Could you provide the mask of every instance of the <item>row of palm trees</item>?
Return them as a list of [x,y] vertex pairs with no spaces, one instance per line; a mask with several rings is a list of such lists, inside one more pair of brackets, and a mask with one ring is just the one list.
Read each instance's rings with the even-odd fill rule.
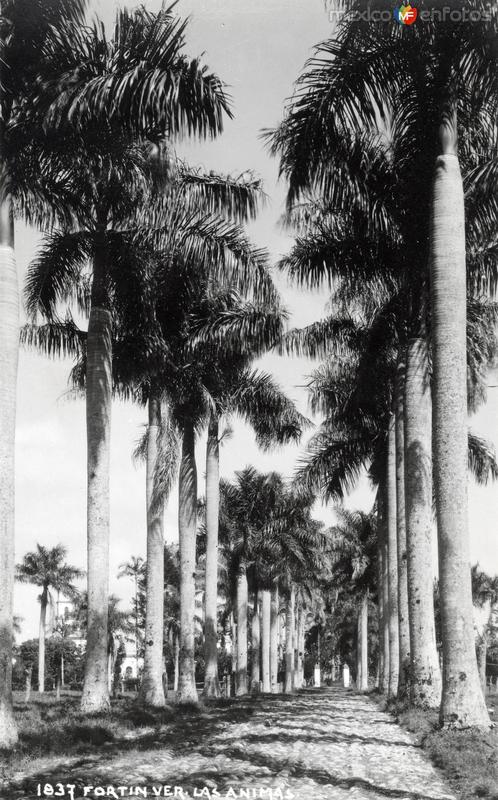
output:
[[[73,354],[72,384],[86,397],[88,457],[88,636],[82,708],[97,712],[110,707],[106,665],[109,534],[109,444],[112,395],[147,404],[149,424],[141,450],[147,460],[147,594],[143,702],[162,706],[163,510],[179,458],[180,620],[179,701],[196,700],[194,667],[197,498],[196,435],[206,425],[206,615],[210,694],[218,691],[214,666],[217,554],[220,530],[219,447],[225,417],[235,413],[251,423],[261,447],[298,439],[307,423],[270,377],[254,369],[253,361],[271,347],[325,359],[310,381],[311,406],[325,421],[312,439],[289,503],[299,536],[291,546],[313,554],[306,513],[315,492],[341,498],[367,465],[377,488],[381,630],[381,684],[391,696],[408,689],[413,703],[435,705],[440,698],[435,652],[430,551],[432,491],[436,498],[443,646],[442,721],[451,725],[488,724],[474,653],[465,491],[468,460],[482,478],[497,470],[490,450],[467,432],[467,408],[482,400],[486,367],[494,353],[495,306],[486,295],[495,289],[496,201],[491,188],[496,165],[496,68],[497,14],[478,0],[464,2],[481,15],[476,22],[439,22],[431,16],[408,28],[392,23],[369,25],[355,0],[342,3],[344,15],[334,38],[322,44],[300,78],[282,125],[268,136],[289,185],[287,223],[297,230],[296,244],[280,266],[303,285],[334,284],[330,318],[283,336],[284,313],[270,275],[267,254],[249,243],[242,225],[255,215],[262,194],[260,185],[248,172],[235,179],[200,173],[178,159],[172,147],[176,135],[217,136],[231,107],[218,78],[184,55],[185,24],[171,12],[119,11],[113,35],[107,38],[99,24],[83,27],[83,7],[73,0],[35,5],[39,24],[26,32],[22,1],[5,5],[2,62],[2,233],[0,353],[2,359],[0,499],[2,517],[0,607],[0,744],[10,746],[16,739],[10,692],[13,559],[13,440],[18,331],[12,228],[12,209],[49,231],[26,279],[26,304],[31,320],[21,333],[24,342],[50,354]],[[272,592],[272,553],[280,553],[284,514],[273,515],[263,537],[270,548],[260,571],[250,563],[254,526],[234,501],[234,528],[244,545],[234,550],[242,628],[248,576],[258,575],[257,590]],[[244,690],[244,636],[240,636],[239,681]],[[293,582],[287,575],[290,629],[292,625]],[[89,316],[88,331],[82,331],[71,314]],[[18,71],[19,50],[31,55]],[[259,488],[256,514],[264,507]]]
[[[203,698],[219,697],[222,690],[220,679],[220,652],[228,652],[224,644],[228,641],[235,691],[238,696],[261,691],[279,692],[278,674],[282,651],[289,653],[286,671],[285,691],[290,692],[303,685],[304,638],[307,620],[317,602],[320,585],[328,573],[327,538],[320,523],[311,517],[312,498],[298,498],[278,473],[261,474],[252,466],[237,473],[235,482],[221,481],[217,492],[218,528],[215,550],[216,562],[213,581],[209,563],[212,533],[209,529],[209,502],[207,495],[199,504],[195,559],[195,614],[189,622],[192,626],[193,679],[188,688],[190,702],[198,699],[195,678],[195,655],[201,654],[204,665]],[[163,634],[157,634],[163,642],[161,669],[163,676],[167,639],[173,648],[175,667],[174,690],[176,699],[182,699],[181,663],[178,645],[182,640],[181,592],[184,574],[181,568],[181,555],[174,546],[166,546],[164,553],[164,579]],[[140,635],[140,651],[147,653],[146,632],[147,593],[151,590],[147,562],[134,558],[128,563],[129,573],[138,584],[137,618]],[[145,660],[140,694],[148,705],[154,705],[145,695],[145,687],[152,685],[155,676]],[[212,610],[210,591],[215,596]]]
[[[312,440],[298,480],[308,490],[321,490],[326,497],[343,497],[366,465],[378,489],[381,685],[391,698],[407,692],[415,705],[440,706],[442,723],[455,726],[490,725],[480,685],[475,657],[467,521],[467,475],[469,462],[483,481],[497,470],[490,448],[467,433],[467,413],[483,401],[487,368],[495,355],[496,287],[496,135],[498,14],[477,0],[460,4],[473,12],[474,22],[442,22],[429,12],[416,26],[367,22],[358,1],[341,3],[344,12],[334,37],[320,44],[299,79],[282,124],[267,136],[289,185],[287,223],[297,229],[296,245],[280,265],[299,283],[313,287],[328,282],[333,288],[333,305],[329,318],[288,336],[281,349],[325,359],[310,382],[312,406],[326,419]],[[443,657],[442,685],[435,643],[431,553],[432,507],[434,493],[437,521]]]
[[[11,698],[12,605],[14,534],[13,501],[15,394],[18,342],[18,299],[14,256],[13,217],[17,213],[47,231],[43,245],[26,278],[26,306],[32,321],[23,331],[24,341],[48,352],[76,355],[73,385],[85,388],[88,461],[88,607],[86,663],[82,707],[89,712],[109,708],[107,673],[107,611],[109,550],[109,452],[111,405],[113,392],[149,405],[147,452],[149,590],[147,596],[146,674],[157,671],[163,644],[157,624],[162,596],[162,503],[170,481],[171,463],[156,464],[165,435],[181,437],[179,522],[182,572],[182,634],[180,662],[180,696],[187,700],[195,691],[192,666],[193,574],[195,555],[196,470],[194,455],[195,433],[209,416],[214,430],[219,414],[233,410],[253,419],[268,400],[273,416],[280,415],[276,429],[258,420],[260,440],[273,436],[284,441],[299,435],[302,419],[271,379],[249,368],[252,360],[281,328],[283,315],[269,274],[266,253],[252,246],[240,225],[254,215],[261,189],[247,172],[237,179],[202,174],[178,160],[173,148],[174,139],[184,134],[201,138],[218,135],[231,111],[222,83],[197,59],[189,60],[184,52],[186,23],[167,8],[154,15],[143,9],[118,11],[113,34],[108,38],[100,22],[84,26],[84,3],[73,0],[34,4],[15,0],[2,7],[2,238],[0,339],[2,358],[1,432],[2,438],[1,501],[0,744],[8,747],[17,740]],[[234,336],[233,361],[216,364],[217,338],[234,322],[247,336],[245,342]],[[163,703],[161,677],[156,675],[145,697],[153,703]],[[71,312],[88,317],[88,331],[80,331]],[[165,419],[163,400],[168,397],[169,420]]]
[[[278,692],[277,672],[282,649],[289,653],[287,661],[286,692],[303,684],[304,639],[307,617],[316,604],[319,585],[327,576],[326,537],[310,512],[311,501],[297,498],[278,473],[263,474],[249,467],[237,474],[235,483],[222,481],[220,485],[220,538],[216,555],[214,620],[209,619],[209,590],[207,498],[199,507],[201,521],[197,533],[196,556],[194,635],[199,653],[199,638],[204,652],[204,697],[220,696],[218,649],[221,631],[228,631],[237,695],[260,690]],[[16,572],[17,580],[40,587],[40,630],[38,642],[38,692],[45,691],[45,644],[47,628],[47,608],[53,610],[57,596],[57,623],[61,595],[72,603],[73,611],[66,615],[66,624],[73,620],[74,633],[86,635],[88,595],[77,590],[74,581],[84,576],[84,572],[66,563],[66,549],[61,545],[50,549],[38,544],[36,550],[25,555]],[[107,680],[112,689],[117,635],[125,633],[134,637],[136,662],[147,653],[147,593],[151,590],[150,573],[143,558],[132,557],[128,563],[121,565],[118,577],[131,577],[135,583],[131,612],[118,612],[114,595],[109,598],[108,611]],[[162,643],[161,676],[164,682],[166,641],[172,635],[175,658],[175,693],[179,687],[179,660],[178,643],[181,632],[181,584],[185,577],[181,570],[178,548],[166,545],[164,549],[162,631],[156,635]],[[155,687],[155,672],[145,660],[141,689],[142,700],[148,705],[153,705],[145,692]],[[252,672],[248,676],[248,638]],[[284,646],[283,641],[283,617],[286,621]]]
[[[27,218],[48,230],[39,253],[29,269],[24,290],[30,322],[22,330],[22,341],[50,355],[73,355],[76,361],[70,377],[75,389],[84,391],[86,400],[88,459],[88,610],[86,660],[82,707],[86,712],[109,709],[107,670],[107,614],[109,551],[109,442],[112,395],[124,397],[148,406],[149,425],[141,450],[147,461],[147,596],[143,701],[152,705],[164,705],[162,681],[163,525],[164,505],[175,470],[179,443],[180,612],[181,616],[179,699],[187,702],[196,698],[194,670],[195,552],[197,481],[194,447],[197,432],[208,425],[206,513],[208,585],[216,585],[216,563],[220,420],[234,413],[251,423],[261,447],[298,439],[306,422],[270,377],[252,367],[252,361],[280,338],[285,317],[269,272],[267,254],[251,245],[241,225],[255,214],[262,193],[258,182],[248,172],[235,179],[197,171],[179,160],[172,149],[173,134],[216,135],[230,109],[219,80],[183,55],[185,25],[168,10],[155,15],[142,10],[118,12],[113,38],[107,38],[101,26],[82,27],[80,6],[72,18],[62,13],[44,21],[35,94],[26,84],[13,125],[24,132],[23,150],[13,154],[11,169],[33,183],[30,167],[44,172],[36,177],[36,196],[15,194]],[[2,742],[15,741],[6,667]],[[80,330],[71,313],[88,316],[88,331]],[[208,620],[216,617],[212,590],[207,591]],[[9,561],[5,561],[7,587],[12,585]],[[12,547],[12,527],[7,527],[5,541]],[[11,640],[6,619],[5,653]]]

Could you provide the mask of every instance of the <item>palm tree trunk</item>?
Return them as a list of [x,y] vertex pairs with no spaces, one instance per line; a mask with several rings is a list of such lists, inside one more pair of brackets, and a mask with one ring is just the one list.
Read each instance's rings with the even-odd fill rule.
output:
[[385,672],[384,668],[385,656],[385,646],[383,632],[384,611],[383,608],[383,551],[381,526],[382,528],[380,508],[377,516],[378,520],[377,565],[377,608],[378,632],[379,640],[378,655],[377,674],[378,676],[377,687],[379,691],[383,691],[384,680]]
[[81,709],[86,713],[110,711],[107,669],[109,574],[109,531],[110,519],[109,496],[109,474],[112,376],[112,324],[111,315],[107,308],[107,298],[103,254],[99,253],[94,260],[92,291],[92,304],[89,321],[87,339],[86,392],[87,452],[87,517],[88,607],[85,670]]
[[278,693],[278,677],[279,655],[279,595],[278,586],[275,586],[271,592],[270,628],[270,684],[272,693]]
[[262,591],[262,602],[261,625],[262,630],[261,641],[262,663],[262,691],[265,693],[271,693],[271,676],[270,653],[271,625],[271,595],[270,590],[266,589]]
[[236,646],[236,692],[237,696],[246,695],[248,690],[247,681],[247,615],[248,593],[246,567],[244,562],[240,562],[238,570],[237,577],[237,623]]
[[357,690],[361,692],[362,674],[362,647],[361,624],[362,623],[361,616],[361,605],[357,616],[356,629],[356,682]]
[[[135,571],[134,578],[134,584],[135,588],[134,599],[134,611],[135,633],[135,658],[136,672],[138,677],[139,667],[139,635],[138,612],[138,585],[137,574]],[[147,514],[148,512],[148,498],[146,498]],[[147,478],[146,480],[146,496],[147,494]],[[147,524],[147,536],[148,534],[148,522]]]
[[139,698],[143,704],[158,708],[164,707],[165,700],[162,676],[163,670],[164,589],[164,537],[163,533],[164,499],[156,496],[155,481],[158,464],[158,440],[161,430],[161,407],[159,398],[151,393],[148,404],[148,427],[146,473],[147,540],[145,646],[143,675]]
[[[111,637],[111,640],[109,644],[107,662],[107,673],[108,689],[110,696],[112,693],[113,675],[114,671],[115,655],[115,646],[114,637]],[[138,671],[137,674],[138,677]]]
[[218,419],[212,411],[209,424],[206,457],[206,529],[207,535],[205,577],[205,672],[204,697],[220,697],[220,690],[218,672],[217,634],[218,563],[219,490],[219,442]]
[[404,393],[405,365],[399,363],[396,384],[395,438],[396,454],[396,489],[397,533],[398,585],[399,648],[399,675],[398,694],[401,696],[408,692],[409,688],[410,668],[410,640],[408,594],[405,500],[404,411]]
[[486,635],[487,634],[483,633],[478,642],[477,649],[477,657],[478,669],[482,692],[484,693],[486,692],[486,672],[487,650],[487,642]]
[[31,696],[32,680],[32,665],[26,670],[25,691],[25,695],[24,702],[27,703],[29,702]]
[[412,704],[419,707],[438,708],[441,700],[441,677],[435,635],[433,591],[432,534],[432,451],[431,398],[427,345],[424,337],[409,340],[407,351],[404,412],[405,418],[405,508],[406,512],[408,585],[411,663],[410,672],[410,696]]
[[389,570],[388,547],[388,519],[386,489],[381,483],[378,493],[378,515],[379,559],[381,567],[380,585],[379,590],[381,597],[382,614],[380,636],[381,648],[383,656],[383,671],[380,677],[380,686],[381,692],[387,695],[389,691],[390,657],[389,620],[390,616],[389,595]]
[[321,686],[321,642],[320,627],[317,632],[317,658],[316,663],[314,669],[314,686],[318,688]]
[[361,678],[359,686],[360,691],[368,691],[369,686],[368,681],[368,590],[363,596],[361,605],[359,618],[360,620],[360,635],[359,639],[361,656],[360,661],[361,673],[360,671]]
[[175,696],[178,691],[179,683],[179,655],[180,651],[179,642],[179,637],[178,633],[174,633],[174,670],[173,685],[173,689]]
[[456,103],[443,110],[440,131],[440,153],[435,164],[431,221],[430,262],[432,318],[432,344],[434,387],[434,473],[437,515],[443,656],[443,686],[441,710],[441,723],[456,727],[489,726],[490,722],[480,685],[475,655],[471,587],[469,564],[467,477],[468,450],[467,431],[466,296],[466,261],[464,196],[458,158]]
[[295,588],[292,584],[289,589],[289,594],[287,606],[286,623],[286,643],[285,666],[285,685],[284,690],[287,695],[294,691],[294,639],[295,617]]
[[46,623],[46,613],[48,601],[48,593],[46,587],[44,587],[40,598],[40,613],[39,632],[38,655],[38,689],[39,693],[44,693],[45,689],[45,645]]
[[252,622],[251,629],[251,648],[252,652],[251,669],[251,694],[259,693],[260,689],[260,626],[259,603],[259,594],[257,586],[254,591],[254,601]]
[[303,604],[299,603],[298,607],[297,622],[297,686],[300,690],[304,685],[304,649],[305,633],[304,629],[305,625],[305,616]]
[[180,552],[180,641],[178,702],[197,702],[198,698],[195,681],[195,586],[196,550],[197,498],[197,478],[195,458],[195,436],[193,423],[188,419],[184,426],[179,483],[179,530]]
[[14,251],[14,228],[10,200],[4,196],[0,201],[0,418],[0,633],[0,748],[11,748],[17,741],[17,731],[13,713],[12,698],[13,596],[14,586],[14,540],[15,536],[14,521],[15,437],[16,397],[19,338],[19,302],[17,274]]
[[390,425],[388,439],[387,490],[387,518],[388,560],[389,616],[389,679],[388,698],[397,697],[399,677],[399,632],[398,599],[397,511],[396,506],[396,455],[395,432],[395,418],[393,414]]

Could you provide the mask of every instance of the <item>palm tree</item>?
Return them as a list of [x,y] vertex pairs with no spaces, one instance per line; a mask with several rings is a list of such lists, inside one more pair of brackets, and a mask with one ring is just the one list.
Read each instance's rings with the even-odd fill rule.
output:
[[[39,135],[39,126],[32,123],[26,113],[41,85],[40,79],[45,67],[44,46],[48,35],[66,18],[81,21],[85,3],[81,0],[55,0],[49,4],[36,0],[6,0],[2,4],[0,59],[1,82],[0,104],[1,108],[0,143],[2,175],[0,183],[0,436],[2,443],[0,459],[0,516],[3,520],[0,547],[0,747],[10,748],[16,743],[17,735],[12,710],[11,680],[12,672],[12,619],[14,576],[14,444],[18,350],[19,301],[14,245],[14,200],[25,218],[35,218],[47,199],[42,182],[38,180],[41,169],[40,162],[34,165],[35,172],[23,169],[21,155],[29,149],[26,145]],[[48,202],[40,215],[47,217]]]
[[[175,17],[170,8],[153,15],[142,8],[132,12],[118,11],[113,37],[107,38],[100,24],[80,30],[68,23],[68,29],[53,41],[59,64],[58,81],[65,87],[47,109],[47,117],[74,134],[68,141],[80,155],[65,162],[75,189],[72,227],[52,235],[47,251],[39,259],[28,280],[31,313],[40,310],[53,320],[57,303],[69,301],[84,260],[91,263],[90,288],[85,304],[89,312],[86,361],[87,442],[88,446],[88,547],[89,622],[82,710],[99,711],[109,708],[105,653],[108,582],[109,520],[109,450],[112,365],[113,294],[122,291],[124,277],[114,272],[125,251],[129,254],[131,233],[121,227],[135,207],[145,206],[155,164],[144,139],[158,140],[185,133],[203,137],[220,133],[228,104],[218,77],[208,73],[198,60],[188,62],[183,52],[187,22]],[[44,281],[45,290],[38,281],[43,265],[53,280]],[[141,137],[139,144],[131,137]]]
[[39,644],[38,667],[38,691],[42,694],[45,690],[45,650],[46,614],[48,605],[51,600],[51,588],[70,597],[74,597],[76,592],[74,580],[83,576],[83,571],[66,563],[67,549],[62,545],[49,549],[37,543],[36,551],[26,553],[23,560],[16,568],[16,579],[23,583],[29,583],[41,587],[40,604]]

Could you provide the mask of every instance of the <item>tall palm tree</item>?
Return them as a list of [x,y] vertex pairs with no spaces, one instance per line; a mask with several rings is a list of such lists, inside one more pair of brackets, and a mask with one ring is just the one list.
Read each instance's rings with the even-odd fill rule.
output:
[[[14,572],[14,444],[18,350],[19,302],[14,243],[14,201],[17,213],[22,213],[27,219],[49,215],[49,204],[39,174],[41,170],[40,162],[34,164],[33,170],[23,169],[20,157],[26,144],[39,136],[40,127],[33,124],[26,113],[40,87],[46,64],[44,49],[47,37],[65,18],[82,21],[85,4],[83,0],[52,0],[49,4],[38,0],[6,0],[2,3],[0,45],[0,103],[1,109],[0,142],[1,164],[0,197],[0,436],[3,444],[0,459],[0,515],[3,521],[0,544],[0,746],[10,748],[18,740],[12,710],[11,680],[12,670],[12,620]],[[18,135],[22,128],[23,136]]]
[[[86,260],[91,266],[90,284],[85,304],[89,312],[86,363],[87,439],[88,451],[88,546],[89,624],[82,709],[89,712],[109,709],[105,654],[108,581],[109,525],[109,448],[112,377],[112,297],[122,284],[121,275],[116,274],[116,247],[130,247],[130,230],[123,235],[122,225],[133,208],[147,205],[144,195],[149,191],[154,150],[131,137],[156,141],[184,133],[202,137],[219,134],[228,103],[218,78],[208,73],[198,60],[188,61],[184,54],[186,23],[166,8],[154,15],[141,8],[133,12],[118,11],[113,36],[108,38],[99,22],[90,28],[75,28],[69,21],[66,30],[52,41],[60,65],[56,79],[64,88],[47,108],[47,118],[74,135],[67,140],[80,156],[65,161],[74,189],[73,226],[53,235],[51,253],[60,243],[58,263],[52,263],[48,292],[44,294],[32,271],[29,281],[31,312],[41,310],[49,319],[54,317],[57,303],[69,300],[76,259],[79,269]],[[43,269],[39,260],[37,274]],[[81,262],[81,249],[86,255]]]
[[38,691],[42,694],[45,690],[45,651],[46,617],[47,608],[51,599],[51,589],[73,598],[77,592],[73,582],[84,574],[81,570],[66,563],[67,550],[62,544],[50,549],[38,544],[36,550],[25,554],[23,560],[16,568],[16,579],[21,582],[33,584],[41,588],[40,603],[39,643],[38,666]]

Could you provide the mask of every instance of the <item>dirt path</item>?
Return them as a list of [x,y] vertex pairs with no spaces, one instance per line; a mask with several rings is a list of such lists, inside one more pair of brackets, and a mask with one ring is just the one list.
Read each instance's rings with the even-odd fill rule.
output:
[[[373,700],[336,689],[320,691],[306,691],[293,698],[279,696],[246,701],[211,710],[196,717],[186,716],[174,725],[142,729],[139,740],[133,736],[103,746],[99,754],[77,759],[66,758],[33,775],[27,770],[11,784],[5,798],[13,800],[39,797],[37,785],[52,784],[75,784],[74,798],[145,796],[160,797],[248,798],[317,800],[456,800],[428,761],[412,735],[400,728],[389,715],[380,711]],[[84,786],[100,787],[85,793]],[[62,796],[70,797],[65,788]]]

